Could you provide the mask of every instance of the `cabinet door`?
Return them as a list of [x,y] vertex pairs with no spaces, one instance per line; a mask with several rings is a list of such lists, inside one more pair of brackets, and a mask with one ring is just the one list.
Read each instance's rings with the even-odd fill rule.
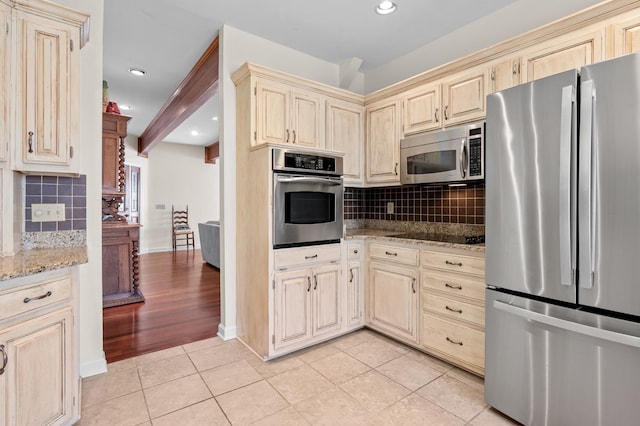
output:
[[386,101],[374,104],[367,108],[367,131],[366,154],[366,180],[370,183],[399,183],[399,146],[400,134],[399,129],[401,102],[397,99],[390,101]]
[[521,70],[523,82],[528,82],[562,72],[598,62],[604,59],[604,29],[598,29],[589,31],[582,31],[578,34],[573,33],[569,35],[556,38],[523,53]]
[[305,269],[275,274],[275,350],[306,340],[312,336],[311,319],[311,270]]
[[486,115],[486,96],[488,84],[488,68],[484,65],[470,70],[458,73],[442,81],[443,99],[443,114],[445,126],[452,125],[484,118]]
[[347,314],[346,322],[349,327],[361,325],[363,323],[364,301],[363,277],[361,271],[361,261],[348,261],[347,268],[346,285],[347,289],[346,310]]
[[[0,161],[6,160],[8,147],[7,144],[10,139],[10,102],[7,100],[11,99],[9,86],[10,76],[10,31],[0,31],[0,99],[3,99],[0,103]],[[0,3],[0,24],[2,29],[9,28],[11,13],[11,8],[4,3]]]
[[71,147],[73,110],[75,111],[78,96],[77,89],[77,62],[75,58],[79,48],[77,36],[73,47],[74,28],[61,23],[19,12],[18,17],[18,59],[17,63],[18,89],[17,116],[18,122],[16,140],[22,144],[16,147],[17,168],[37,169],[36,165],[48,165],[67,166],[71,164],[72,151]]
[[368,317],[371,325],[389,333],[394,336],[412,342],[417,342],[417,271],[373,262],[369,266],[369,310]]
[[513,87],[520,84],[520,57],[515,58],[510,58],[498,61],[491,66],[490,86],[489,93],[493,93]]
[[332,150],[340,151],[345,153],[343,160],[343,174],[345,184],[363,184],[363,158],[364,136],[364,107],[360,105],[345,102],[337,100],[328,99],[326,109],[326,148]]
[[322,101],[320,97],[308,92],[294,92],[291,96],[292,101],[291,112],[291,119],[289,141],[297,145],[321,148],[320,143],[321,139],[320,134],[321,127]]
[[614,56],[616,57],[640,51],[640,15],[636,10],[628,18],[623,21],[613,25],[614,45]]
[[442,126],[441,119],[441,95],[439,83],[431,83],[412,90],[406,93],[403,97],[403,135],[407,136],[411,134],[439,128]]
[[257,144],[266,143],[288,143],[291,136],[288,127],[289,92],[287,88],[276,84],[259,81],[256,83],[257,117],[256,129],[257,135]]
[[7,366],[0,378],[0,399],[7,410],[0,411],[0,425],[55,425],[68,424],[74,416],[74,402],[77,398],[77,380],[73,344],[73,321],[71,308],[67,308],[25,322],[0,332],[0,342],[7,356]]
[[313,324],[313,335],[315,336],[335,331],[339,329],[341,325],[340,298],[340,270],[339,265],[329,265],[313,269],[313,297],[314,301],[313,306],[314,317]]

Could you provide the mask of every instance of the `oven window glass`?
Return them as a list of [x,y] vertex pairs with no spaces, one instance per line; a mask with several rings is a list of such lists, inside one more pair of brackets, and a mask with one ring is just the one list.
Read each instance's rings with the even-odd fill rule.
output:
[[299,192],[285,192],[285,223],[290,224],[314,224],[335,222],[335,195],[331,193],[321,192],[316,192],[303,191]]
[[407,173],[410,175],[425,175],[453,171],[457,170],[457,151],[452,149],[453,150],[447,150],[424,153],[407,157]]

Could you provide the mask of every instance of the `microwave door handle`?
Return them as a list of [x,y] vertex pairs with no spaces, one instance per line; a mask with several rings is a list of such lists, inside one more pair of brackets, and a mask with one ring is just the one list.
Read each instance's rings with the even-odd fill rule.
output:
[[460,165],[460,172],[462,179],[466,179],[466,165],[467,161],[466,148],[466,141],[464,138],[461,140],[460,157],[459,161]]
[[317,183],[326,185],[335,186],[341,185],[341,181],[339,180],[322,178],[302,176],[298,177],[292,177],[278,176],[277,181],[283,183],[295,183],[299,182],[312,183]]

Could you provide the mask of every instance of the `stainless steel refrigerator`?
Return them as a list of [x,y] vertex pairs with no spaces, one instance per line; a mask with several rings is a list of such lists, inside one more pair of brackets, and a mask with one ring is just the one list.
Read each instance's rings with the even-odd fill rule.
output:
[[486,339],[485,402],[518,421],[528,425],[640,425],[640,54],[633,54],[525,84],[487,96],[486,143]]

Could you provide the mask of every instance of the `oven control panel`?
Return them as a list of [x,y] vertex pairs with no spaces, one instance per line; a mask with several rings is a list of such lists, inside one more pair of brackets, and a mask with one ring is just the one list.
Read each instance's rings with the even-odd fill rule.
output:
[[304,172],[327,175],[342,175],[342,158],[338,156],[324,155],[319,155],[311,153],[299,152],[287,149],[275,148],[273,151],[273,171],[285,171]]

